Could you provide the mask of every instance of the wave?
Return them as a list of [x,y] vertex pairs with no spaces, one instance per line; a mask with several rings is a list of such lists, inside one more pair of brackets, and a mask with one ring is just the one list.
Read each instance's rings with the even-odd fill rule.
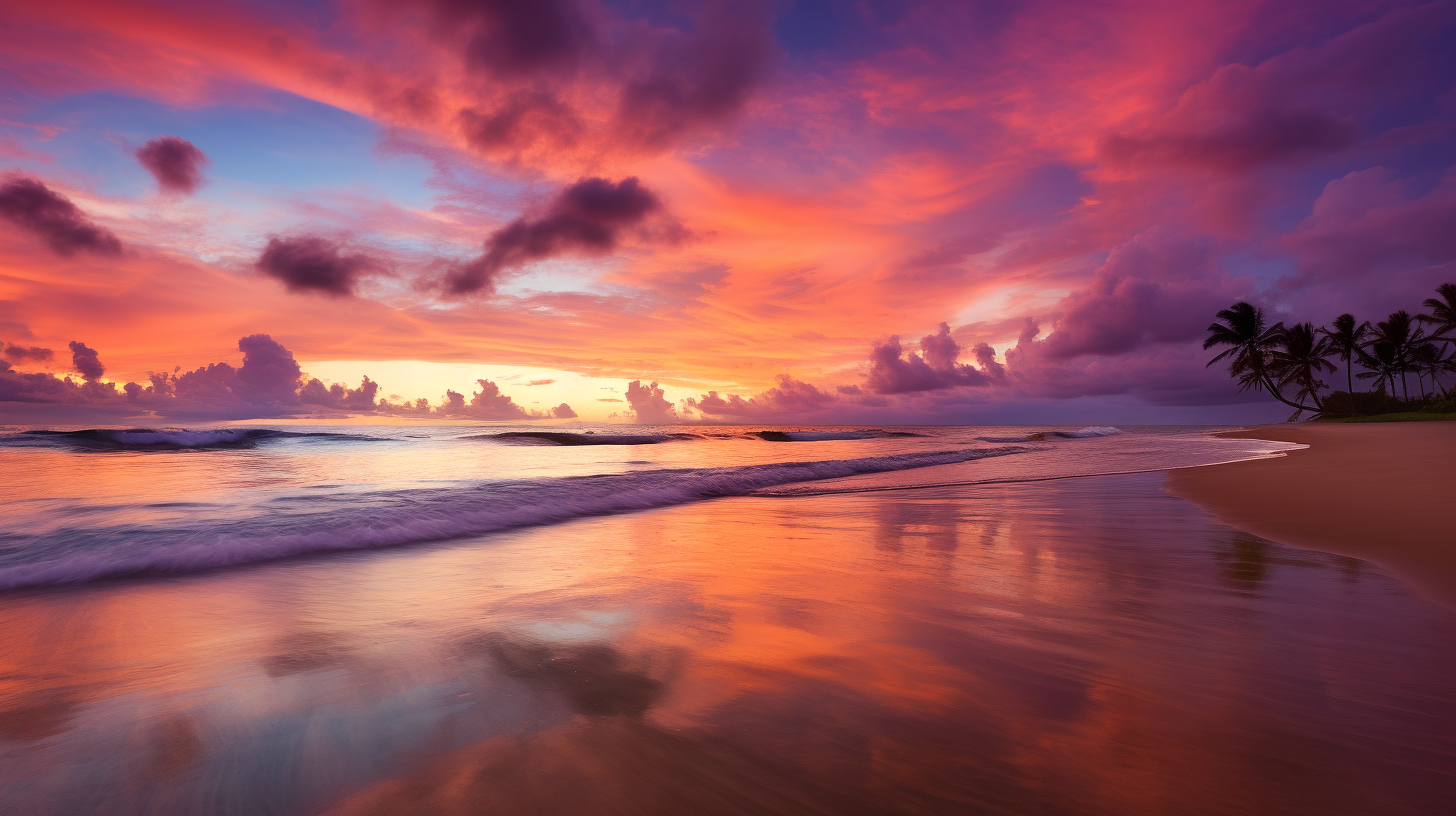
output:
[[1064,438],[1093,438],[1119,435],[1123,433],[1119,428],[1108,426],[1092,426],[1069,432],[1050,432],[1047,434]]
[[1092,426],[1073,431],[1055,431],[1033,432],[1016,437],[986,436],[975,437],[979,441],[1001,444],[1032,441],[1037,442],[1045,441],[1050,437],[1069,439],[1097,438],[1118,435],[1123,433],[1120,429],[1109,426]]
[[246,428],[204,430],[134,428],[130,429],[91,429],[72,431],[30,430],[4,440],[13,443],[57,442],[78,447],[100,449],[141,449],[164,450],[215,448],[247,446],[263,440],[289,438],[312,438],[346,440],[379,441],[375,438],[350,434],[314,432],[292,432],[272,429]]
[[606,445],[642,445],[701,438],[699,435],[686,433],[662,434],[641,434],[633,435],[535,431],[529,432],[508,432],[467,436],[461,438],[473,440],[482,439],[494,440],[510,444],[525,444],[571,446]]
[[96,529],[63,528],[0,547],[0,590],[83,582],[110,577],[173,573],[247,564],[312,553],[368,549],[433,541],[662,507],[715,498],[748,495],[758,490],[780,485],[965,462],[1020,453],[1032,448],[1007,447],[902,454],[842,460],[782,463],[725,468],[665,470],[516,482],[481,483],[465,488],[435,488],[311,498],[288,497],[289,506],[314,505],[325,509],[284,512],[278,509],[249,519],[176,526],[127,525]]
[[[871,429],[869,430],[832,431],[785,431],[767,430],[751,432],[745,436],[775,442],[833,441],[838,440],[855,440],[906,437],[922,437],[917,433]],[[1024,439],[1019,439],[1014,441],[1024,441]]]

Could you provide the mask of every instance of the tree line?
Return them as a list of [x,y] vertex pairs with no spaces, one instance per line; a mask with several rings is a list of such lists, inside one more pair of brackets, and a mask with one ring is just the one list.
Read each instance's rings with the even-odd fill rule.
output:
[[[1359,321],[1351,314],[1341,314],[1329,326],[1315,327],[1311,322],[1267,325],[1263,309],[1242,301],[1217,313],[1218,321],[1210,325],[1203,349],[1228,346],[1207,364],[1211,366],[1228,359],[1230,375],[1240,383],[1240,390],[1262,391],[1296,410],[1294,416],[1306,411],[1324,415],[1335,413],[1331,398],[1341,393],[1323,394],[1328,386],[1320,376],[1338,371],[1333,359],[1344,362],[1349,414],[1357,410],[1355,380],[1371,380],[1382,405],[1395,400],[1415,408],[1408,377],[1414,375],[1421,405],[1434,398],[1450,400],[1453,386],[1443,375],[1456,373],[1456,283],[1445,283],[1436,288],[1437,296],[1423,301],[1426,312],[1414,315],[1400,309],[1381,322]],[[1395,395],[1398,380],[1401,396]]]

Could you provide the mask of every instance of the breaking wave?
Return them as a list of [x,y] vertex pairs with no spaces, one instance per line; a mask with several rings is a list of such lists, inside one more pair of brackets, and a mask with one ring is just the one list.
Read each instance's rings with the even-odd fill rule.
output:
[[1108,426],[1092,426],[1073,431],[1050,431],[1034,432],[1019,436],[1010,437],[1000,436],[984,436],[976,437],[978,441],[993,443],[1014,443],[1031,441],[1036,442],[1045,441],[1049,438],[1076,439],[1105,437],[1119,435],[1123,433],[1119,428]]
[[[830,431],[785,431],[767,430],[752,432],[746,435],[767,441],[780,442],[795,442],[874,439],[902,437],[920,437],[924,435],[910,432],[870,429],[864,430]],[[1020,439],[1013,441],[1025,441]]]
[[70,431],[31,430],[5,439],[9,444],[35,444],[60,443],[77,447],[97,449],[136,449],[167,450],[217,448],[247,446],[265,440],[291,438],[313,438],[335,440],[358,440],[371,441],[376,438],[351,434],[311,432],[304,433],[260,428],[236,428],[207,430],[135,428],[131,429],[91,429]]
[[1011,446],[891,455],[855,459],[767,464],[725,468],[668,470],[510,482],[480,483],[465,488],[433,488],[305,498],[292,496],[282,506],[246,519],[176,525],[124,525],[100,528],[67,528],[32,536],[10,536],[15,544],[0,548],[0,589],[76,583],[118,576],[174,573],[254,563],[305,554],[367,549],[446,539],[674,505],[713,498],[745,495],[779,485],[958,463],[1024,452],[1031,449]]
[[465,439],[492,440],[510,444],[524,444],[570,446],[606,445],[642,445],[703,438],[699,435],[687,433],[659,434],[606,434],[538,431],[528,432],[505,432],[493,434],[482,434],[463,437]]

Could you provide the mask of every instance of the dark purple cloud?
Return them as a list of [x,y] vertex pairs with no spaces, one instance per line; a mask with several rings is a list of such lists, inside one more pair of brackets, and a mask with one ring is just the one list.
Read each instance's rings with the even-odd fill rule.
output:
[[0,343],[4,349],[3,354],[8,360],[18,363],[28,360],[38,362],[49,360],[53,358],[53,350],[46,348],[33,346],[27,347],[16,345],[7,345]]
[[961,386],[986,385],[987,376],[970,365],[956,362],[961,348],[951,335],[948,324],[941,323],[937,334],[928,335],[920,340],[921,354],[905,352],[897,335],[873,345],[870,359],[871,367],[866,379],[867,389],[876,394],[899,394],[946,389]]
[[578,415],[568,404],[564,402],[550,410],[550,416],[555,419],[569,419],[576,418]]
[[641,424],[667,424],[678,423],[680,419],[672,403],[666,399],[664,392],[655,381],[644,385],[639,379],[628,383],[624,396],[633,414],[634,420]]
[[1310,216],[1282,240],[1298,260],[1300,275],[1288,285],[1298,291],[1300,301],[1321,311],[1300,319],[1328,320],[1338,313],[1382,314],[1420,302],[1438,285],[1456,278],[1456,167],[1448,167],[1434,186],[1422,193],[1423,184],[1417,178],[1400,178],[1385,168],[1377,167],[1350,173],[1327,184],[1313,206]]
[[665,148],[690,132],[728,120],[742,108],[767,72],[776,51],[768,4],[759,2],[720,2],[707,5],[694,33],[659,43],[648,69],[624,85],[618,115],[620,130],[635,143],[652,148]]
[[[477,151],[503,162],[534,162],[565,152],[660,152],[689,134],[698,134],[737,115],[763,80],[778,50],[773,33],[773,3],[760,0],[688,4],[679,8],[649,7],[616,10],[605,4],[572,0],[373,0],[386,30],[423,23],[426,35],[459,61],[459,68],[474,87],[455,116],[462,135]],[[412,93],[388,102],[411,116],[421,108]],[[612,106],[610,116],[602,117],[602,104]]]
[[429,19],[435,38],[458,47],[467,67],[501,77],[516,77],[573,68],[596,42],[595,26],[582,3],[572,0],[416,0],[377,0],[382,7],[421,13]]
[[449,295],[466,295],[481,291],[492,291],[501,272],[525,263],[569,252],[603,253],[615,247],[623,230],[640,224],[650,215],[662,209],[659,199],[634,176],[614,183],[602,178],[582,179],[563,190],[552,202],[545,214],[539,219],[519,218],[492,234],[486,241],[484,255],[453,270],[445,277],[444,286]]
[[105,372],[105,366],[99,361],[99,351],[88,347],[84,343],[73,341],[68,344],[72,354],[72,360],[74,369],[79,372],[89,381],[99,380]]
[[316,236],[303,235],[289,238],[271,238],[255,265],[259,270],[282,281],[290,292],[315,292],[337,297],[352,295],[359,278],[383,268],[378,260],[363,254],[344,254],[338,243]]
[[302,371],[289,350],[266,334],[255,334],[241,338],[238,343],[239,350],[244,353],[243,365],[237,372],[237,379],[245,390],[245,397],[252,402],[266,402],[289,403],[296,401],[296,393],[300,386]]
[[79,389],[69,380],[64,380],[45,373],[24,373],[13,371],[11,364],[0,358],[0,402],[39,403],[57,403],[78,401],[80,394]]
[[192,194],[202,181],[201,167],[208,162],[207,156],[198,148],[186,140],[172,136],[162,136],[149,141],[136,152],[137,160],[153,174],[160,188],[165,192]]
[[1114,250],[1095,274],[1091,286],[1064,299],[1056,308],[1063,313],[1044,342],[1046,354],[1061,359],[1085,355],[1121,355],[1148,343],[1185,342],[1203,337],[1211,315],[1245,294],[1244,289],[1221,275],[1206,244],[1148,231]]
[[0,217],[43,240],[56,254],[70,256],[82,251],[105,256],[120,255],[122,247],[119,239],[110,231],[94,223],[66,197],[53,191],[36,179],[20,176],[13,176],[0,185]]

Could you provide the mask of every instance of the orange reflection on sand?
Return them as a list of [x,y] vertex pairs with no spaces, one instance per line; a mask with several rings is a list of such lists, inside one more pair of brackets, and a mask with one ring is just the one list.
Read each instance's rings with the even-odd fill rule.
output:
[[[466,543],[302,560],[180,579],[0,598],[0,791],[28,813],[198,813],[223,800],[238,812],[323,813],[1088,813],[1419,813],[1456,773],[1456,657],[1430,646],[1456,637],[1456,621],[1372,570],[1242,537],[1159,490],[1157,474],[1025,485],[778,499],[734,499],[632,515],[593,519]],[[1404,699],[1423,700],[1418,717],[1401,706]]]

